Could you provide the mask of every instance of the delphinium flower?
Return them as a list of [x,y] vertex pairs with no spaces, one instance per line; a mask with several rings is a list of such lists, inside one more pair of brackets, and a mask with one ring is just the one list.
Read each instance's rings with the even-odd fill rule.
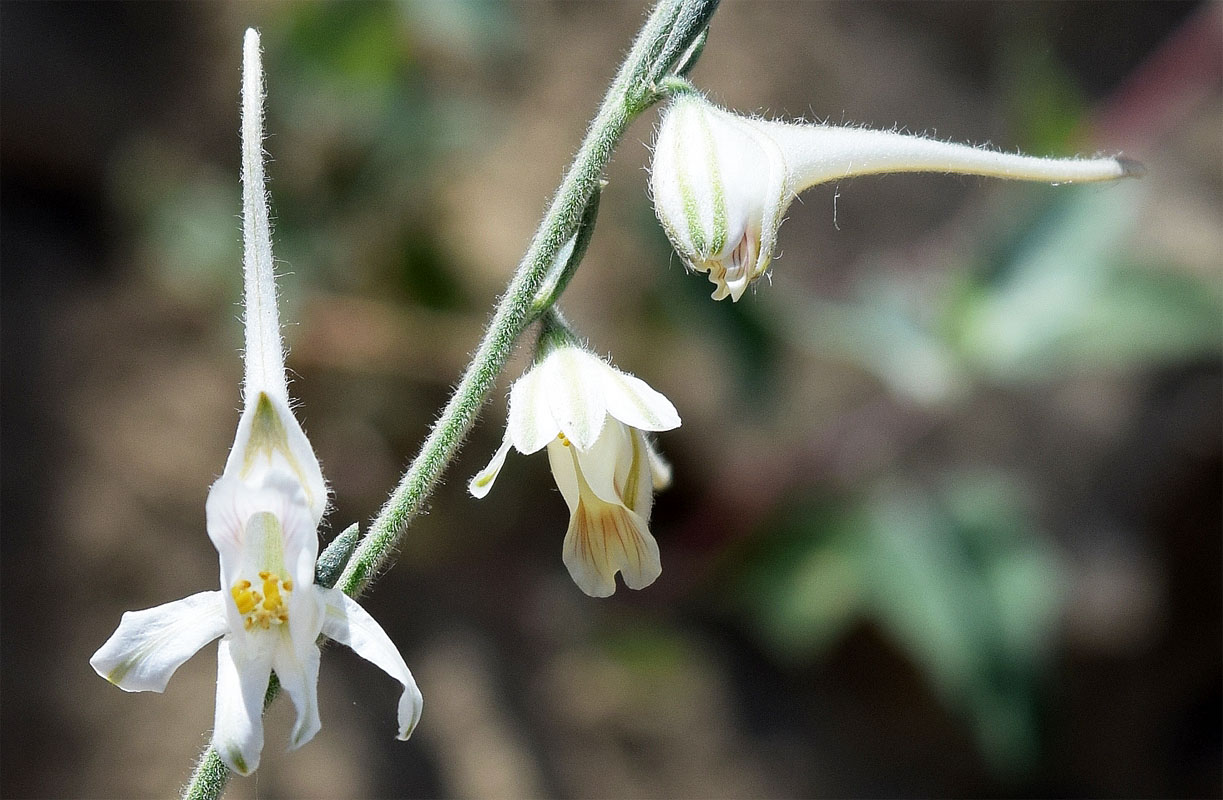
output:
[[163,691],[175,670],[206,644],[220,637],[213,746],[226,765],[244,776],[258,768],[263,742],[262,708],[273,670],[297,710],[296,723],[290,736],[290,750],[307,743],[320,728],[317,701],[320,634],[345,644],[400,682],[404,688],[398,706],[398,738],[406,740],[419,719],[423,700],[399,652],[379,624],[353,600],[336,589],[316,585],[317,529],[327,503],[327,489],[314,451],[290,408],[278,316],[261,147],[263,87],[258,33],[248,29],[244,44],[242,99],[242,159],[245,297],[245,357],[244,408],[224,471],[210,489],[206,504],[206,530],[219,555],[221,590],[201,592],[151,609],[125,613],[117,630],[89,662],[99,674],[126,691]]
[[712,298],[739,300],[749,284],[766,272],[774,254],[778,230],[786,210],[798,193],[816,184],[861,175],[904,172],[941,172],[1058,183],[1104,181],[1139,173],[1140,165],[1120,158],[1058,159],[1029,157],[894,132],[817,124],[793,123],[745,117],[717,107],[693,89],[681,90],[665,111],[654,146],[650,183],[656,213],[675,250],[690,269],[707,273],[716,287]]
[[619,571],[627,588],[640,589],[652,584],[661,573],[660,551],[648,527],[654,492],[670,482],[670,470],[645,433],[675,429],[681,422],[672,403],[640,379],[622,372],[581,346],[563,327],[546,321],[534,365],[511,386],[505,439],[486,468],[470,480],[469,491],[477,498],[485,497],[499,473],[511,446],[526,455],[546,448],[553,477],[571,512],[563,547],[563,561],[580,590],[593,597],[607,597],[615,592],[615,574]]

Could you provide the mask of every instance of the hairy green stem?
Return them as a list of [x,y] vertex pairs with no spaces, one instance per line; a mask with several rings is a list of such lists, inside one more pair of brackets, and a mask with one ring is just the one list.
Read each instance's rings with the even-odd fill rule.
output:
[[[524,329],[558,299],[580,261],[593,229],[603,174],[615,148],[631,121],[665,95],[665,81],[682,57],[685,73],[695,59],[692,45],[703,34],[720,0],[658,0],[621,66],[521,262],[494,311],[491,322],[457,386],[412,463],[349,560],[336,585],[349,596],[357,597],[386,565],[399,542],[464,441]],[[216,800],[223,792],[230,774],[210,745],[202,754],[182,795],[185,800]],[[558,255],[576,232],[579,237],[573,252],[557,274],[553,270]],[[265,703],[275,698],[277,684],[270,687]]]

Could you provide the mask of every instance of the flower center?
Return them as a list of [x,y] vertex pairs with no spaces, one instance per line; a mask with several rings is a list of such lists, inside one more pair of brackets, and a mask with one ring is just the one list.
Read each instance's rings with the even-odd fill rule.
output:
[[230,591],[237,609],[244,619],[244,627],[248,632],[256,627],[266,630],[273,625],[281,625],[288,622],[288,612],[283,592],[290,593],[293,589],[292,579],[281,581],[279,577],[267,571],[260,571],[259,576],[262,592],[256,589],[250,580],[240,580],[234,583]]

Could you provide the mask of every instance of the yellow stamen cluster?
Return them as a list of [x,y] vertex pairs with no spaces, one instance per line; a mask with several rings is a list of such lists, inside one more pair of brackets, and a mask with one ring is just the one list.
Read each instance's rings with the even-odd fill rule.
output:
[[244,628],[249,631],[256,627],[266,630],[273,624],[278,625],[288,622],[288,612],[282,592],[290,592],[294,589],[292,580],[287,579],[282,582],[279,577],[267,571],[261,571],[259,575],[262,591],[255,590],[251,581],[243,579],[235,582],[230,591],[238,611],[244,618]]
[[563,446],[568,447],[572,444],[567,438],[563,432],[559,433],[557,438],[559,439]]

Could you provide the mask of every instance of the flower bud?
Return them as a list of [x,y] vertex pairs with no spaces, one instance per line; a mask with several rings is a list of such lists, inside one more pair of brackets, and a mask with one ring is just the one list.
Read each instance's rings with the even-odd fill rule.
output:
[[764,273],[769,266],[781,217],[790,200],[785,161],[776,144],[751,121],[721,110],[694,93],[676,98],[663,118],[654,149],[651,187],[656,213],[675,249],[691,269],[709,273],[709,280],[718,286],[712,297],[719,300],[729,296],[737,302],[750,282]]
[[691,269],[709,274],[709,280],[717,286],[712,298],[738,300],[751,282],[765,273],[772,259],[783,214],[797,193],[819,183],[860,175],[894,172],[942,172],[1061,183],[1100,181],[1141,174],[1141,165],[1120,158],[1050,159],[1010,154],[889,131],[776,121],[740,116],[719,108],[692,90],[679,94],[664,113],[655,144],[650,182],[656,214],[677,252]]

